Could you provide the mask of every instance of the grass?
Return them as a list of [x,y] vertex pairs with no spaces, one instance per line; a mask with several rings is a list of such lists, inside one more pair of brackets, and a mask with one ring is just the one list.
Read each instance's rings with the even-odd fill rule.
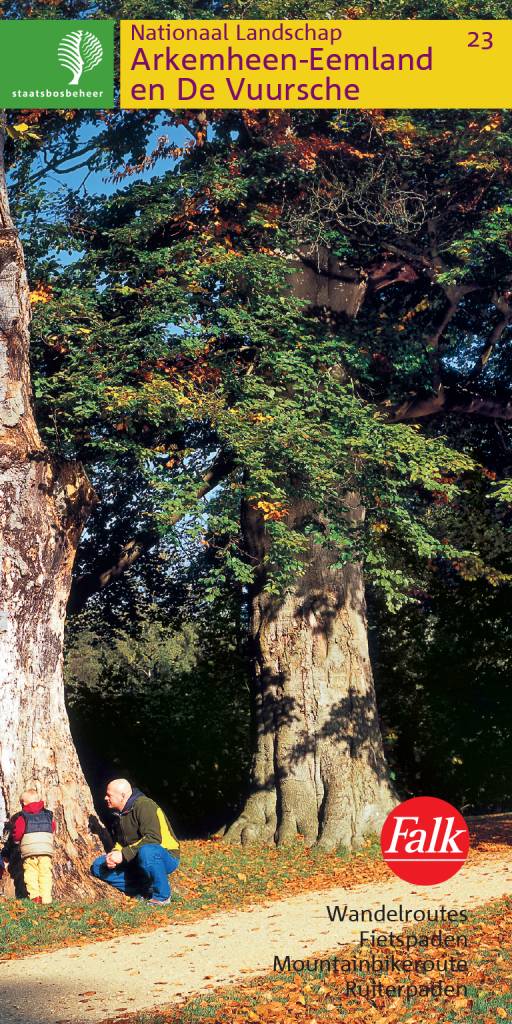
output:
[[105,899],[93,902],[55,903],[48,907],[38,906],[26,900],[8,900],[0,902],[1,959],[107,938],[131,932],[148,931],[172,921],[190,921],[202,916],[259,902],[298,894],[308,889],[319,889],[338,884],[348,887],[388,876],[388,870],[381,860],[378,841],[375,836],[358,854],[351,856],[344,850],[329,854],[307,848],[301,843],[283,849],[234,846],[213,840],[183,842],[181,867],[176,876],[176,890],[170,907],[152,908],[138,901],[108,897],[107,886]]

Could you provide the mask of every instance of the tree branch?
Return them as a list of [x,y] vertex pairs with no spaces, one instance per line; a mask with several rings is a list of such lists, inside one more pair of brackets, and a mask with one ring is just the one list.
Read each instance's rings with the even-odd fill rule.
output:
[[[83,609],[89,598],[94,594],[100,592],[121,576],[144,554],[156,544],[159,535],[154,529],[140,532],[103,560],[90,572],[74,579],[67,607],[67,615],[76,614]],[[229,456],[221,456],[202,477],[194,496],[197,501],[207,494],[233,470],[234,462]],[[186,513],[178,512],[169,521],[170,526],[176,525]]]
[[[65,164],[82,156],[91,154],[95,152],[97,148],[95,144],[88,144],[67,157],[57,158],[47,161],[43,152],[40,157],[44,162],[42,167],[40,167],[28,177],[25,186],[25,191],[29,189],[47,175],[54,171],[58,173],[66,174],[71,172],[72,168],[65,170],[59,171],[58,168]],[[90,161],[86,162],[90,165]]]
[[468,391],[460,391],[443,388],[440,393],[425,397],[416,396],[404,402],[387,415],[391,422],[404,422],[441,414],[455,414],[486,417],[491,419],[512,420],[512,400],[506,401],[478,396]]
[[432,372],[433,384],[436,393],[442,396],[443,386],[439,356],[440,345],[444,332],[457,312],[461,302],[465,295],[475,290],[475,285],[450,285],[443,288],[446,299],[446,306],[433,332],[425,340],[427,355]]
[[[434,392],[427,396],[414,396],[397,406],[389,417],[394,422],[412,420],[439,414],[455,413],[507,420],[512,418],[511,412],[512,404],[501,400],[484,398],[462,387],[449,389],[443,384],[439,362],[439,346],[443,333],[455,314],[463,297],[479,287],[473,284],[448,286],[445,290],[447,305],[435,331],[427,340],[428,355],[433,375]],[[477,379],[507,327],[512,323],[511,291],[507,291],[503,295],[493,294],[493,303],[502,315],[493,328],[473,369],[465,379],[463,384],[469,384]]]
[[122,575],[146,552],[157,543],[158,536],[156,532],[147,530],[140,533],[126,543],[118,550],[117,555],[111,554],[90,572],[74,579],[72,585],[67,607],[67,616],[76,614],[82,610],[88,600],[93,594],[101,591]]
[[493,294],[493,302],[497,310],[501,313],[501,317],[494,326],[476,363],[474,368],[466,378],[466,382],[470,383],[476,380],[484,368],[493,352],[496,345],[500,340],[505,330],[512,323],[512,307],[510,304],[511,292],[507,291],[503,295]]

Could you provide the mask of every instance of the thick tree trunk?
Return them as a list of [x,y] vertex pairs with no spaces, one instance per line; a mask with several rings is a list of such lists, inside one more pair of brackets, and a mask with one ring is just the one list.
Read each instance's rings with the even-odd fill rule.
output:
[[22,248],[9,213],[3,166],[3,133],[0,119],[0,822],[19,809],[19,794],[32,782],[39,786],[48,806],[56,813],[57,845],[54,861],[55,894],[74,898],[97,891],[87,871],[97,845],[88,828],[94,807],[71,740],[64,700],[62,669],[63,629],[73,561],[80,533],[95,495],[80,465],[54,461],[41,443],[33,415],[28,356],[30,305]]
[[[331,850],[338,846],[357,848],[366,833],[378,831],[397,799],[387,776],[368,649],[363,577],[359,565],[349,565],[341,570],[330,567],[334,559],[325,548],[310,544],[306,572],[280,601],[264,591],[264,576],[261,571],[252,593],[250,629],[253,654],[254,754],[251,792],[242,813],[225,835],[229,841],[287,843],[301,833],[307,843]],[[245,544],[257,565],[266,549],[261,513],[247,506],[243,517]],[[296,508],[288,517],[291,528],[301,512]]]
[[[312,542],[305,556],[307,571],[280,601],[266,593],[262,559],[268,551],[262,514],[247,504],[242,513],[242,530],[248,557],[259,570],[249,598],[253,670],[253,713],[254,749],[251,791],[241,815],[226,832],[227,839],[244,843],[255,841],[286,843],[301,833],[307,842],[328,849],[357,847],[365,834],[378,830],[397,799],[387,774],[369,656],[362,567],[350,564],[341,570],[331,568],[337,557]],[[328,305],[333,311],[355,317],[363,301],[367,284],[360,274],[333,258],[324,246],[315,247],[300,252],[301,266],[288,285],[296,295],[309,301],[311,308]],[[365,514],[356,495],[346,495],[347,517],[354,522]],[[297,503],[287,516],[287,525],[293,530],[309,510]]]

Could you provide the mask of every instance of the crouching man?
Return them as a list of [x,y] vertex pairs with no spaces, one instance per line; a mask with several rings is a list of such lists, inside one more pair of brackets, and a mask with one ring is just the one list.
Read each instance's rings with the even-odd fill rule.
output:
[[179,843],[163,810],[151,799],[135,788],[125,779],[116,779],[109,783],[106,792],[105,801],[114,814],[114,830],[115,846],[108,854],[99,856],[92,865],[91,872],[97,878],[113,886],[129,896],[145,898],[149,904],[161,906],[170,903],[171,893],[168,876],[179,866]]

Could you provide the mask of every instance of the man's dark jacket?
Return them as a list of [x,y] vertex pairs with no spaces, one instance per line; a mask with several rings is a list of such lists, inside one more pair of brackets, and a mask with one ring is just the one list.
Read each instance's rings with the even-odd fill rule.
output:
[[123,810],[114,812],[113,834],[115,841],[114,849],[122,852],[124,861],[129,862],[135,858],[141,846],[146,844],[161,845],[179,859],[179,843],[169,822],[163,810],[151,799],[145,795],[138,789],[134,788]]

